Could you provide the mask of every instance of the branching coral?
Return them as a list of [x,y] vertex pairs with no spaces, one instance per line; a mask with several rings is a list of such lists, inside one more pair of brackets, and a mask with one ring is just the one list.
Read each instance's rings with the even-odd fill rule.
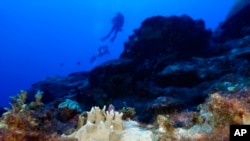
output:
[[44,105],[41,100],[43,96],[43,92],[39,90],[38,90],[36,94],[35,95],[35,101],[33,101],[29,104],[29,108],[32,109],[36,110],[39,109]]
[[14,97],[10,97],[12,101],[11,106],[12,106],[12,110],[15,112],[24,111],[26,107],[26,104],[25,104],[27,96],[27,92],[23,90],[21,90],[19,94],[16,94],[18,95]]
[[[98,107],[93,107],[90,112],[86,113],[88,114],[87,119],[87,123],[79,129],[79,130],[68,136],[62,135],[65,137],[77,138],[80,141],[94,141],[92,140],[99,141],[148,141],[152,141],[152,132],[148,131],[144,131],[140,129],[134,123],[136,122],[128,121],[127,120],[126,125],[124,128],[125,121],[122,120],[122,113],[115,112],[114,110],[108,111],[106,111],[106,107],[105,106],[102,110]],[[131,126],[127,124],[131,124],[132,123],[135,125]]]
[[68,136],[66,137],[72,137],[76,138],[80,141],[84,141],[101,140],[105,141],[110,139],[110,137],[112,134],[113,130],[122,130],[122,122],[121,117],[122,115],[123,114],[112,111],[108,112],[105,111],[105,106],[102,110],[98,107],[94,107],[89,111],[91,112],[87,112],[88,116],[87,117],[87,123],[79,129],[79,130]]

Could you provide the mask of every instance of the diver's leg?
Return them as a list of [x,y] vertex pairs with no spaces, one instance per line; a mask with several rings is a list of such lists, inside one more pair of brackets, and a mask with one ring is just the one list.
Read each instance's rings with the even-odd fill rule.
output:
[[115,32],[113,36],[110,41],[113,42],[115,39],[117,35],[118,32],[120,32],[116,29],[114,32]]
[[103,41],[110,37],[110,36],[115,29],[115,27],[113,26],[109,33],[105,36],[101,38],[101,41]]

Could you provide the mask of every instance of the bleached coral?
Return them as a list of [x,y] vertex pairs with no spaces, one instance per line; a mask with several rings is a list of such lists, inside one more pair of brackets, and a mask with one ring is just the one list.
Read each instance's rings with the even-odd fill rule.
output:
[[102,110],[98,107],[93,107],[89,113],[88,111],[87,123],[78,130],[73,133],[72,134],[67,136],[63,135],[65,137],[77,138],[80,141],[133,141],[152,141],[153,139],[153,135],[151,131],[145,131],[139,128],[137,123],[133,121],[123,121],[122,118],[122,114],[112,110],[110,111],[106,111],[105,112],[106,108],[105,106]]
[[123,121],[124,129],[120,135],[122,136],[119,141],[152,141],[156,139],[156,137],[151,131],[147,130],[146,130],[139,128],[139,124],[135,121],[129,120],[127,121]]

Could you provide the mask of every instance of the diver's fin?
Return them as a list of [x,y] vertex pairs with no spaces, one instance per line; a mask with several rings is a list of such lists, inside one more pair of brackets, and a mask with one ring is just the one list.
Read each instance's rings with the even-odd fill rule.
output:
[[96,61],[97,57],[96,55],[95,55],[91,57],[90,62],[92,63]]

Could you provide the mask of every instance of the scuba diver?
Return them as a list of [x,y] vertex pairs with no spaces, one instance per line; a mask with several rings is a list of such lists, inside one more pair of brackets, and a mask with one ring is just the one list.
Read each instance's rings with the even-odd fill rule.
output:
[[113,19],[112,18],[112,23],[113,25],[109,33],[105,36],[101,38],[101,41],[103,41],[109,38],[114,31],[114,34],[112,38],[109,40],[112,42],[114,41],[116,37],[118,32],[121,31],[122,31],[122,27],[124,23],[124,17],[119,11]]
[[91,63],[95,61],[97,58],[97,57],[101,57],[107,54],[110,54],[109,50],[107,45],[103,45],[105,46],[101,46],[99,47],[97,52],[90,60]]

